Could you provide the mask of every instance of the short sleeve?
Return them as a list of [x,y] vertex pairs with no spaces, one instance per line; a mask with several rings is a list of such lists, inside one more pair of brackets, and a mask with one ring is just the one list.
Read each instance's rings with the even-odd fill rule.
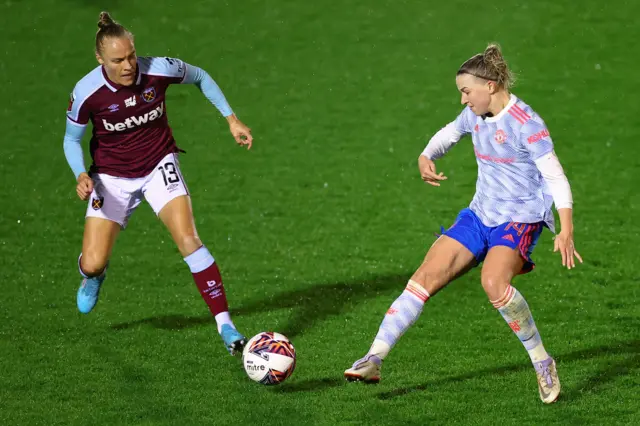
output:
[[546,125],[542,119],[536,116],[534,116],[523,125],[521,129],[520,136],[521,145],[530,153],[533,160],[535,160],[553,151],[554,147],[549,131]]
[[87,103],[87,97],[78,96],[78,92],[77,87],[71,92],[67,112],[67,118],[75,124],[83,126],[87,124],[90,118],[89,109]]
[[181,83],[186,74],[186,64],[181,60],[177,58],[165,57],[151,57],[149,58],[139,58],[139,62],[145,62],[144,73],[156,76],[166,77],[171,80],[171,83]]

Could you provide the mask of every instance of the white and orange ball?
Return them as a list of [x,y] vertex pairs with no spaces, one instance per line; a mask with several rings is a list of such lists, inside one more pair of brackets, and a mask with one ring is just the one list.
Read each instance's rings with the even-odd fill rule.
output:
[[293,373],[296,363],[296,355],[295,348],[285,335],[275,332],[261,332],[250,339],[244,347],[242,358],[244,368],[249,378],[259,383],[266,385],[276,385],[283,382]]

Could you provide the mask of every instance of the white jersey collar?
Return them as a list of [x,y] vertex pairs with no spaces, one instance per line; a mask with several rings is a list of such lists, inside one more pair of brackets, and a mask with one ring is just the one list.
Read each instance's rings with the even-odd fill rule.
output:
[[491,117],[488,117],[484,118],[485,122],[493,123],[498,121],[510,110],[513,105],[515,105],[518,100],[518,98],[513,94],[511,94],[509,103],[496,115]]

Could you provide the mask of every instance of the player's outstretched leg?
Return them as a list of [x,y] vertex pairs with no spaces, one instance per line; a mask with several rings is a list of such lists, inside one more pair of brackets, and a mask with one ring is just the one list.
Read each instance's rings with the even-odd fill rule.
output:
[[106,277],[106,271],[113,246],[120,229],[120,225],[112,221],[100,218],[88,217],[85,223],[85,230],[83,240],[83,250],[78,260],[78,266],[82,279],[80,286],[77,292],[77,304],[78,310],[82,313],[87,314],[92,311],[98,301],[100,290],[103,283]]
[[555,402],[559,395],[561,387],[554,359],[546,352],[527,302],[518,290],[510,284],[511,280],[522,268],[524,261],[517,250],[506,247],[499,246],[491,248],[485,260],[482,272],[482,284],[493,305],[499,312],[524,346],[528,353],[535,370],[541,400],[547,404]]
[[197,287],[215,319],[217,324],[217,328],[225,347],[232,356],[242,351],[247,341],[246,337],[237,330],[231,319],[224,287],[220,271],[215,260],[209,251],[200,240],[196,233],[189,196],[185,195],[170,200],[161,210],[158,216],[168,228],[192,274]]
[[459,242],[446,236],[441,236],[429,250],[423,263],[411,278],[402,294],[396,299],[387,312],[380,326],[377,334],[367,354],[356,362],[344,372],[345,378],[350,381],[362,381],[368,383],[377,383],[380,379],[380,369],[384,359],[403,334],[419,317],[426,301],[440,289],[475,265],[474,255]]
[[403,292],[393,303],[387,312],[369,351],[364,357],[358,360],[348,369],[344,373],[345,378],[350,381],[363,381],[367,383],[377,383],[380,379],[380,369],[383,360],[401,336],[419,317],[427,300],[429,299],[430,295],[423,285],[414,280],[410,280]]

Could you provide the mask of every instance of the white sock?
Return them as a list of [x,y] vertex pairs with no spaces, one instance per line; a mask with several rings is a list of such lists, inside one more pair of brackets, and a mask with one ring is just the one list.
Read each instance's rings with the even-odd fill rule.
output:
[[380,326],[379,330],[371,347],[368,353],[378,356],[380,359],[384,359],[398,340],[411,325],[417,320],[421,313],[425,302],[430,298],[428,293],[419,283],[410,280],[402,294],[396,299],[387,312]]
[[523,344],[529,355],[532,363],[536,364],[550,357],[546,351],[542,343],[540,335],[538,331],[530,310],[526,301],[516,288],[509,285],[504,294],[501,298],[495,301],[491,301],[498,310],[519,339]]
[[228,311],[226,312],[222,312],[218,314],[214,317],[216,321],[217,325],[218,332],[221,333],[221,329],[224,324],[228,324],[235,329],[236,328],[231,319],[229,312]]

